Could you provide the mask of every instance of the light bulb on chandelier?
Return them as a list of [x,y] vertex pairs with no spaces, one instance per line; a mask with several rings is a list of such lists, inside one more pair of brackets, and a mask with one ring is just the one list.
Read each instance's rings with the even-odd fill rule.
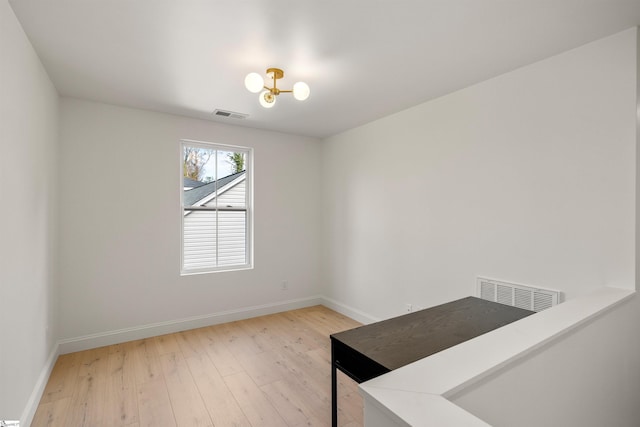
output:
[[300,101],[304,101],[305,100],[309,97],[310,93],[310,89],[308,85],[306,83],[302,82],[298,82],[294,84],[293,89],[293,94],[294,98]]
[[275,104],[278,95],[282,93],[292,93],[296,100],[304,101],[310,96],[310,88],[306,83],[302,82],[295,83],[292,90],[282,90],[277,87],[277,80],[283,78],[284,74],[283,70],[276,68],[267,68],[266,73],[271,75],[273,82],[273,87],[265,86],[263,77],[257,73],[249,73],[245,78],[245,86],[250,92],[255,93],[260,92],[259,97],[259,103],[265,108],[272,108]]
[[275,105],[276,101],[276,96],[271,93],[270,91],[266,90],[262,92],[261,92],[259,96],[259,104],[265,108],[271,108]]
[[247,75],[245,79],[245,85],[248,90],[253,93],[258,93],[263,89],[264,85],[264,80],[260,74],[254,72]]

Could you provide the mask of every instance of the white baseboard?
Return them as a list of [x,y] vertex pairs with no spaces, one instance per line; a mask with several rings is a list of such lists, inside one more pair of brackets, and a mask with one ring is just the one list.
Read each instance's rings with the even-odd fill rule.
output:
[[94,334],[61,340],[58,342],[59,348],[59,354],[64,354],[79,351],[141,339],[203,327],[270,314],[316,305],[323,304],[324,298],[317,296],[310,297],[248,307],[216,313],[168,321]]
[[327,297],[322,296],[321,299],[321,304],[335,311],[351,318],[359,322],[364,324],[368,324],[380,321],[381,319],[372,316],[359,310],[349,306]]
[[33,420],[36,411],[46,386],[59,354],[59,345],[57,342],[50,353],[40,374],[21,417],[20,422],[20,427],[29,427]]

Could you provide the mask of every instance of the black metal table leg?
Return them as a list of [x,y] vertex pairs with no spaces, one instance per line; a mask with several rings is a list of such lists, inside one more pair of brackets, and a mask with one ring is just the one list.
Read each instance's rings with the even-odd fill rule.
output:
[[332,391],[331,389],[332,411],[332,427],[338,427],[337,420],[337,370],[335,356],[335,348],[333,340],[331,340],[331,383]]

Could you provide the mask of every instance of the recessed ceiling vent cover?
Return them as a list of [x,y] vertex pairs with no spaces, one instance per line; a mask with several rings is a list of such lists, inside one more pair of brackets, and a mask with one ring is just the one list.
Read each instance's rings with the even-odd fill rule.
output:
[[239,119],[244,119],[248,117],[249,115],[247,114],[235,112],[224,110],[216,109],[212,114],[216,117],[228,118]]
[[541,311],[556,305],[562,302],[562,293],[558,291],[531,287],[478,277],[477,280],[477,294],[480,298],[537,312]]

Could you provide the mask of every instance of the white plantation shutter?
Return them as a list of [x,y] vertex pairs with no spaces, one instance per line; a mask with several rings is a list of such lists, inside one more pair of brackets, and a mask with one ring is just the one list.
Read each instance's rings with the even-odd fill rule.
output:
[[183,238],[183,270],[193,270],[209,268],[217,266],[217,250],[216,211],[194,211],[184,217]]
[[218,217],[218,234],[219,238],[218,247],[218,265],[222,266],[244,264],[246,263],[246,211],[220,211]]
[[247,252],[246,211],[193,211],[184,217],[183,248],[183,270],[191,270],[213,268],[221,266],[243,265],[247,263]]

